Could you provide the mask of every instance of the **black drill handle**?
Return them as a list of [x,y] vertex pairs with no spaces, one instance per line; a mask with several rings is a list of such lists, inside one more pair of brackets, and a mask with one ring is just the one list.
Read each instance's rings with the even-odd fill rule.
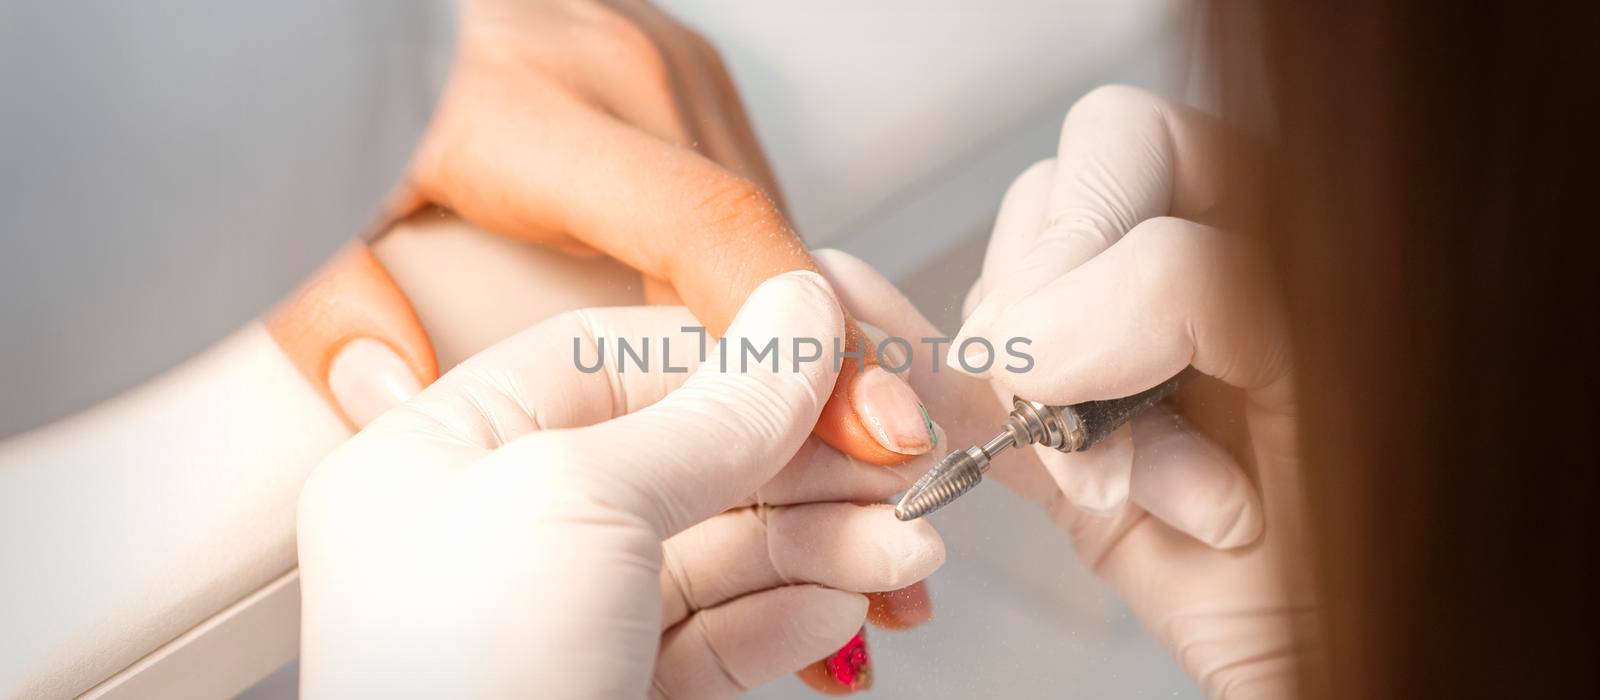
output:
[[1182,372],[1156,386],[1136,394],[1123,398],[1079,403],[1069,407],[1079,418],[1085,439],[1080,450],[1093,446],[1139,414],[1152,407],[1175,392],[1187,372]]

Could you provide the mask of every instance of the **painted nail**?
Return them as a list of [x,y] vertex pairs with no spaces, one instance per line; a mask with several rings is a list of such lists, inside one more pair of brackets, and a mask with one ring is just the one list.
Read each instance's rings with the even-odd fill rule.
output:
[[830,675],[840,685],[853,691],[871,689],[873,681],[870,656],[868,651],[864,626],[853,638],[824,662]]
[[908,629],[931,621],[935,615],[925,580],[901,589],[869,595],[869,606],[868,619],[881,627],[894,630]]
[[874,365],[859,377],[852,390],[852,402],[864,424],[882,446],[896,453],[911,455],[923,454],[930,450],[936,437],[932,422],[910,385],[900,377]]
[[346,416],[359,428],[364,426],[391,408],[409,399],[420,391],[420,384],[410,367],[387,344],[368,338],[358,338],[349,342],[337,353],[330,365],[328,376],[329,389]]

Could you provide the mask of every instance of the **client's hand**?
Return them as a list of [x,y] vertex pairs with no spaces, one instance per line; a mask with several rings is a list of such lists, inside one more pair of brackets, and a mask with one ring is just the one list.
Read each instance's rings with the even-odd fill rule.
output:
[[[650,299],[683,303],[713,335],[722,333],[751,290],[773,275],[816,266],[783,215],[774,181],[727,72],[709,43],[641,0],[468,0],[464,6],[458,63],[416,159],[404,201],[432,202],[491,232],[567,250],[604,253],[641,272]],[[267,320],[275,338],[308,377],[358,428],[435,378],[437,367],[425,333],[397,287],[365,250],[357,249],[335,263]],[[861,354],[847,360],[814,429],[826,443],[865,463],[893,466],[932,450],[935,440],[915,392],[898,376],[878,369],[876,355],[847,317],[842,347]],[[871,618],[887,627],[910,627],[931,617],[927,591],[921,585],[873,598]],[[818,665],[805,678],[819,689],[832,690]]]
[[[442,205],[488,231],[571,251],[604,253],[641,272],[652,300],[684,303],[712,334],[721,334],[753,287],[781,272],[816,267],[780,210],[775,184],[725,69],[709,43],[641,0],[468,0],[464,5],[458,62],[413,166],[405,199]],[[313,382],[326,388],[357,427],[373,416],[372,405],[432,379],[431,353],[390,280],[361,261],[359,252],[321,277],[352,274],[356,283],[318,281],[273,316],[268,325]],[[863,461],[889,466],[930,451],[932,440],[913,390],[891,373],[876,372],[872,347],[861,347],[858,329],[848,319],[844,348],[863,351],[860,359],[850,358],[815,430],[828,443]],[[368,359],[392,350],[389,369],[410,368],[421,376],[335,377],[344,344],[357,337],[377,341],[355,347]],[[373,290],[363,304],[340,303],[318,292],[328,288]]]
[[[943,560],[942,544],[929,526],[898,524],[887,506],[859,506],[903,487],[910,474],[855,463],[806,437],[836,378],[830,361],[791,363],[795,337],[828,343],[843,334],[843,315],[829,286],[812,272],[777,276],[754,290],[724,342],[776,340],[782,352],[777,368],[762,364],[671,373],[695,357],[699,336],[679,329],[692,321],[682,308],[634,308],[576,312],[547,321],[469,360],[401,407],[384,415],[322,463],[302,494],[299,541],[304,599],[303,688],[308,695],[397,694],[583,697],[720,696],[763,682],[830,653],[857,632],[867,605],[857,592],[899,588],[926,575]],[[648,372],[616,365],[588,374],[567,362],[592,363],[606,337],[660,342]]]
[[[684,303],[714,336],[721,334],[752,289],[773,274],[816,267],[775,201],[776,188],[728,75],[708,43],[643,1],[544,0],[540,1],[470,0],[465,3],[459,62],[412,170],[415,193],[488,230],[570,250],[599,251],[641,272],[653,300]],[[869,347],[861,361],[849,360],[815,430],[820,437],[852,456],[876,464],[897,464],[932,448],[915,393],[891,373],[858,370],[858,364],[877,364]],[[860,336],[852,323],[841,343],[856,348]]]

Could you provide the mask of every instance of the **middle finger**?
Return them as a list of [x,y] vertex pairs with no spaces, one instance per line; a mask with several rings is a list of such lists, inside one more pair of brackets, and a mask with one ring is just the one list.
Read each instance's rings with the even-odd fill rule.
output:
[[664,630],[695,612],[750,593],[788,585],[811,583],[853,592],[897,590],[928,576],[944,561],[943,542],[930,524],[920,520],[905,524],[894,518],[891,505],[863,506],[845,503],[812,503],[790,506],[740,508],[715,516],[668,539],[663,545],[664,563],[661,574]]
[[[1206,207],[1213,198],[1199,167],[1214,159],[1214,126],[1204,116],[1138,89],[1110,85],[1087,94],[1072,107],[1063,124],[1049,190],[1037,219],[1029,224],[996,229],[995,234],[1016,240],[991,242],[991,252],[1003,248],[1013,253],[993,262],[995,282],[962,328],[959,339],[986,334],[997,317],[1014,304],[1102,252],[1144,220],[1165,215],[1187,217]],[[990,277],[991,263],[985,260],[985,278]]]

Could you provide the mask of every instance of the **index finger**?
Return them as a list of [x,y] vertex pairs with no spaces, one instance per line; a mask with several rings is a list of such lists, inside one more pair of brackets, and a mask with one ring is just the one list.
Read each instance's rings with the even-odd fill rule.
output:
[[1215,198],[1208,167],[1218,156],[1217,126],[1209,117],[1139,89],[1122,86],[1106,86],[1090,92],[1075,103],[1064,121],[1054,165],[1043,173],[1039,167],[1021,177],[1008,195],[1008,209],[1025,208],[1025,212],[1005,212],[1012,221],[997,222],[989,251],[1007,253],[995,261],[985,260],[985,288],[960,336],[983,335],[1001,311],[1104,251],[1140,222],[1159,216],[1192,217],[1209,207]]
[[[522,114],[474,115],[475,129],[438,129],[438,133],[498,133],[508,138],[493,142],[480,138],[426,144],[419,158],[420,187],[431,197],[490,230],[546,242],[553,236],[572,236],[651,277],[668,282],[711,334],[721,335],[750,293],[764,280],[791,270],[818,270],[809,253],[768,196],[758,186],[727,171],[694,151],[669,144],[549,90],[528,100],[541,102]],[[837,386],[817,425],[816,434],[845,453],[874,464],[896,464],[916,453],[890,449],[865,420],[852,391],[866,366],[876,365],[876,357],[853,322],[849,322],[841,349],[861,354],[845,360]],[[914,406],[896,414],[916,413]]]

